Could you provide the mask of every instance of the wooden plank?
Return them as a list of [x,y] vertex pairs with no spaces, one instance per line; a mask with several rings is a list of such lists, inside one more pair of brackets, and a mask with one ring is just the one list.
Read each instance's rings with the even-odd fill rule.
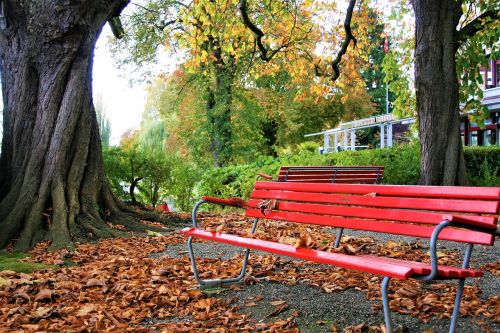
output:
[[[278,211],[273,211],[264,216],[260,210],[250,208],[244,213],[248,217],[254,217],[275,220],[319,225],[377,232],[426,238],[430,238],[435,228],[434,226],[430,226],[402,223],[378,220],[372,220],[334,216],[315,215],[309,214]],[[445,228],[440,234],[439,239],[460,242],[488,245],[492,245],[494,241],[494,235],[479,232],[453,228]]]
[[[499,207],[499,201],[451,199],[419,198],[397,197],[349,195],[341,194],[331,194],[304,192],[282,191],[276,191],[254,190],[251,194],[251,199],[272,199],[316,203],[328,203],[342,205],[355,205],[373,207],[383,207],[422,210],[432,210],[446,212],[478,213],[497,214]],[[342,187],[348,185],[338,185]],[[314,184],[318,186],[323,184]],[[348,186],[354,186],[352,183]]]
[[452,186],[422,186],[414,185],[410,186],[402,185],[372,185],[350,184],[325,184],[303,183],[271,182],[257,181],[254,189],[271,190],[298,191],[302,192],[325,193],[343,193],[362,194],[375,193],[378,195],[404,197],[420,197],[469,199],[500,200],[500,187],[474,187]]
[[[399,209],[393,209],[349,206],[302,203],[280,201],[276,210],[295,212],[337,216],[354,217],[382,220],[389,220],[407,222],[430,224],[436,225],[440,223],[447,217],[441,212],[419,211]],[[463,215],[452,215],[454,219],[467,221],[472,225],[493,229],[496,229],[497,222],[497,218],[493,216]],[[248,206],[256,210],[261,200],[249,200]]]
[[290,245],[263,240],[250,238],[246,238],[229,234],[210,232],[196,228],[185,228],[180,232],[185,235],[233,245],[246,248],[264,251],[277,254],[341,267],[384,276],[388,276],[400,279],[407,279],[413,275],[413,269],[404,265],[400,265],[378,261],[377,257],[369,256],[356,256],[337,253],[327,252],[304,248],[296,248]]
[[286,166],[279,169],[278,181],[310,182],[317,183],[323,183],[330,182],[335,183],[339,182],[346,183],[364,183],[371,184],[380,182],[383,178],[383,167],[361,166]]

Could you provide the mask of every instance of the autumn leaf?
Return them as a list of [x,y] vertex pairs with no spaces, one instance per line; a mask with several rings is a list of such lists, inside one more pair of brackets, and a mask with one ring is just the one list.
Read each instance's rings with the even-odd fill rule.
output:
[[304,247],[306,248],[310,248],[314,243],[310,234],[306,231],[305,230],[298,240],[294,245],[295,248]]
[[276,301],[272,301],[268,303],[274,306],[278,306],[282,305],[286,303],[287,302],[282,300],[278,300]]
[[275,309],[268,315],[265,317],[270,317],[275,316],[284,311],[290,306],[285,302],[286,303],[282,303],[279,305],[277,305]]
[[54,293],[54,291],[47,289],[41,289],[37,294],[34,299],[36,301],[42,301],[51,300]]
[[261,213],[264,215],[268,215],[272,210],[277,209],[278,205],[278,201],[276,200],[263,200],[257,204],[257,208],[260,209]]
[[93,278],[89,279],[85,285],[85,287],[103,286],[106,284],[104,280],[102,279]]

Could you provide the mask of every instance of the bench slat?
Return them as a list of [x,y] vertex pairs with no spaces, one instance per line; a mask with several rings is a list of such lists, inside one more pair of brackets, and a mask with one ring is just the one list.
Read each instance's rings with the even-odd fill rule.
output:
[[[399,221],[432,224],[436,225],[443,221],[443,214],[438,212],[421,211],[398,209],[388,209],[338,205],[327,205],[279,201],[277,210],[317,214],[356,217],[371,219],[378,219]],[[463,218],[469,221],[480,222],[475,225],[489,228],[496,228],[497,221],[496,217],[490,216],[464,215],[453,215],[453,218],[457,219]],[[248,200],[248,206],[257,209],[261,200]]]
[[[417,237],[430,238],[435,227],[422,225],[397,223],[380,220],[370,220],[355,218],[350,218],[334,216],[316,215],[278,211],[273,211],[264,216],[260,210],[248,208],[245,213],[246,216],[260,218],[301,223],[362,230],[385,233],[412,236]],[[490,234],[462,229],[450,228],[446,228],[439,234],[439,239],[459,242],[463,242],[487,245],[492,245],[494,241],[494,236]]]
[[[447,199],[425,198],[381,196],[376,191],[376,196],[366,195],[348,195],[333,193],[321,193],[299,192],[272,190],[254,190],[251,194],[251,199],[273,199],[317,203],[327,203],[345,205],[355,205],[377,207],[400,208],[427,210],[434,210],[450,212],[477,213],[483,213],[496,214],[499,207],[499,201],[487,201],[455,199]],[[345,185],[337,184],[329,184],[337,187],[348,186],[356,186],[353,184]],[[293,185],[296,183],[280,183],[283,185]],[[371,192],[361,192],[361,194],[368,194]],[[317,186],[323,184],[313,184]]]
[[296,248],[290,245],[257,239],[253,239],[245,238],[229,234],[225,234],[213,232],[208,232],[204,230],[196,228],[186,228],[181,231],[185,235],[233,245],[241,247],[264,251],[306,260],[309,260],[320,263],[338,266],[370,273],[402,279],[407,279],[413,275],[412,268],[406,266],[393,264],[384,262],[383,265],[375,260],[378,257],[365,258],[361,256],[355,256],[338,253],[333,253],[303,248]]
[[337,168],[341,169],[345,169],[349,168],[350,169],[368,169],[373,168],[382,169],[382,170],[386,167],[382,166],[370,165],[351,165],[347,166],[341,165],[320,165],[316,166],[281,166],[281,169],[286,170],[292,168],[292,169],[301,168],[307,168],[324,169]]
[[[446,198],[467,199],[500,200],[500,187],[481,187],[447,186],[419,186],[415,185],[411,186],[399,185],[375,185],[353,184],[325,184],[303,183],[271,182],[259,181],[255,184],[255,190],[282,190],[321,193],[345,193],[360,194],[377,193],[377,195],[394,196],[398,197],[402,196],[415,197],[428,197],[437,198],[442,197]],[[500,212],[497,207],[497,214]]]
[[377,175],[380,173],[376,171],[364,170],[345,170],[339,171],[315,170],[303,170],[305,171],[295,172],[279,172],[281,173],[279,174],[284,176],[288,174],[288,177],[294,176],[307,175],[326,175],[330,176],[334,174],[335,174],[340,177],[340,176],[359,175],[365,175],[370,176]]
[[[374,182],[370,179],[354,178],[349,178],[347,179],[336,179],[334,183],[345,184],[364,184],[367,182]],[[299,179],[288,179],[287,182],[306,182],[321,183],[330,184],[332,183],[332,179],[323,179],[317,178],[303,179],[297,178]]]
[[378,166],[282,166],[279,171],[277,181],[284,182],[302,182],[325,183],[354,183],[370,184],[382,182],[383,177],[384,167]]
[[[197,228],[186,228],[181,231],[185,235],[233,245],[245,248],[264,251],[286,256],[322,263],[384,276],[388,276],[401,279],[407,279],[415,275],[426,275],[431,272],[431,268],[429,264],[367,255],[354,256],[340,253],[328,252],[305,248],[296,248],[290,245],[264,240],[242,237],[229,234],[214,232],[210,232]],[[453,267],[440,265],[438,269],[438,277],[481,277],[483,272],[471,269],[464,269]]]

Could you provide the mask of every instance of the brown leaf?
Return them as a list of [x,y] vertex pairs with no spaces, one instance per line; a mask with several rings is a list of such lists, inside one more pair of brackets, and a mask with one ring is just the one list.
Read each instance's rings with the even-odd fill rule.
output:
[[275,316],[284,311],[288,308],[288,305],[287,302],[276,307],[275,310],[265,317],[268,317]]
[[407,297],[411,297],[410,298],[414,297],[420,293],[416,290],[410,287],[404,287],[397,290],[396,293],[397,294]]
[[95,278],[92,278],[88,280],[85,286],[88,287],[101,286],[105,286],[105,284],[106,284],[104,280]]
[[35,310],[34,316],[38,319],[45,318],[51,315],[52,307],[39,307]]
[[37,301],[51,300],[54,293],[55,292],[49,289],[41,289],[35,297],[34,300]]
[[278,207],[278,201],[276,200],[263,200],[257,204],[257,208],[260,209],[261,213],[264,215],[268,215],[270,212]]
[[309,248],[313,245],[313,241],[311,236],[308,231],[304,231],[300,238],[298,239],[294,245],[295,249],[296,248],[302,247]]

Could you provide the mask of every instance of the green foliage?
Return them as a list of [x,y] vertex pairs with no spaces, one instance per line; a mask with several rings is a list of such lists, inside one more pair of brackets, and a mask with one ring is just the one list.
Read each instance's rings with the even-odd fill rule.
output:
[[[257,173],[264,173],[276,177],[280,166],[287,165],[378,165],[385,166],[384,179],[383,184],[414,185],[418,183],[420,156],[418,144],[404,145],[381,149],[354,151],[344,151],[332,154],[319,155],[316,151],[316,144],[310,142],[302,144],[297,151],[288,150],[282,152],[278,158],[264,157],[253,163],[245,165],[231,166],[224,168],[208,170],[201,179],[197,195],[209,195],[221,197],[237,197],[248,198],[255,183]],[[500,147],[466,147],[464,151],[468,173],[472,186],[500,186]]]
[[401,118],[412,117],[416,111],[416,99],[411,75],[409,69],[413,64],[411,54],[411,50],[409,42],[403,44],[401,49],[393,49],[384,57],[383,64],[383,71],[385,75],[384,83],[389,84],[389,91],[396,97],[391,101],[392,108],[392,112]]
[[466,164],[466,167],[469,179],[472,185],[479,186],[500,186],[500,146],[494,146],[482,147],[476,146],[469,147],[465,147],[464,152],[464,156]]
[[101,142],[102,149],[104,150],[109,148],[111,133],[111,123],[108,117],[107,117],[104,104],[102,100],[102,97],[98,96],[95,102],[95,110],[97,118],[98,126],[100,134]]
[[171,176],[170,180],[166,185],[166,194],[172,198],[177,208],[182,211],[190,211],[192,208],[195,201],[193,193],[196,186],[200,180],[201,174],[201,170],[193,163],[188,161],[180,156],[172,166]]
[[[382,67],[384,56],[384,33],[385,27],[376,11],[371,8],[367,9],[369,17],[376,23],[369,26],[369,32],[367,36],[369,43],[367,43],[370,49],[367,53],[369,54],[369,61],[372,66],[365,66],[360,69],[361,74],[366,84],[366,89],[377,109],[376,114],[382,114],[386,113],[386,84],[384,84],[384,74],[382,70],[383,66]],[[392,101],[394,96],[389,96]]]
[[20,260],[24,259],[29,257],[29,254],[17,252],[13,252],[15,253],[0,254],[0,271],[9,270],[21,273],[30,273],[37,270],[48,269],[53,269],[57,268],[57,266],[40,263],[26,262]]
[[[500,56],[500,24],[494,22],[490,17],[481,22],[482,29],[463,42],[457,52],[456,61],[456,69],[460,84],[459,99],[463,106],[462,111],[464,112],[474,111],[468,114],[471,121],[476,122],[483,127],[484,121],[490,115],[487,107],[481,103],[483,96],[484,83],[483,76],[480,69],[484,69],[488,67],[488,61],[491,59],[498,59]],[[479,2],[471,0],[469,1],[464,1],[464,12],[470,13],[468,10],[469,6],[474,6],[478,12],[484,12],[488,10],[498,10],[498,0],[481,1]],[[461,23],[463,27],[474,19],[475,15],[467,15],[462,19]]]
[[134,162],[132,152],[123,150],[122,147],[110,147],[109,149],[103,150],[103,159],[106,175],[114,193],[117,197],[123,200],[130,200],[128,192],[124,191],[123,185],[130,184],[131,180],[132,166]]
[[320,155],[317,151],[317,144],[307,141],[296,150],[290,150],[282,151],[279,157],[275,158],[269,157],[262,157],[254,163],[243,165],[234,165],[223,168],[211,169],[205,172],[197,189],[197,195],[207,195],[221,197],[237,197],[248,198],[255,183],[258,173],[264,173],[276,177],[280,166],[289,165],[380,165],[385,166],[384,184],[416,184],[419,176],[419,151],[418,146],[414,144],[383,149],[356,151],[345,151],[333,154]]

